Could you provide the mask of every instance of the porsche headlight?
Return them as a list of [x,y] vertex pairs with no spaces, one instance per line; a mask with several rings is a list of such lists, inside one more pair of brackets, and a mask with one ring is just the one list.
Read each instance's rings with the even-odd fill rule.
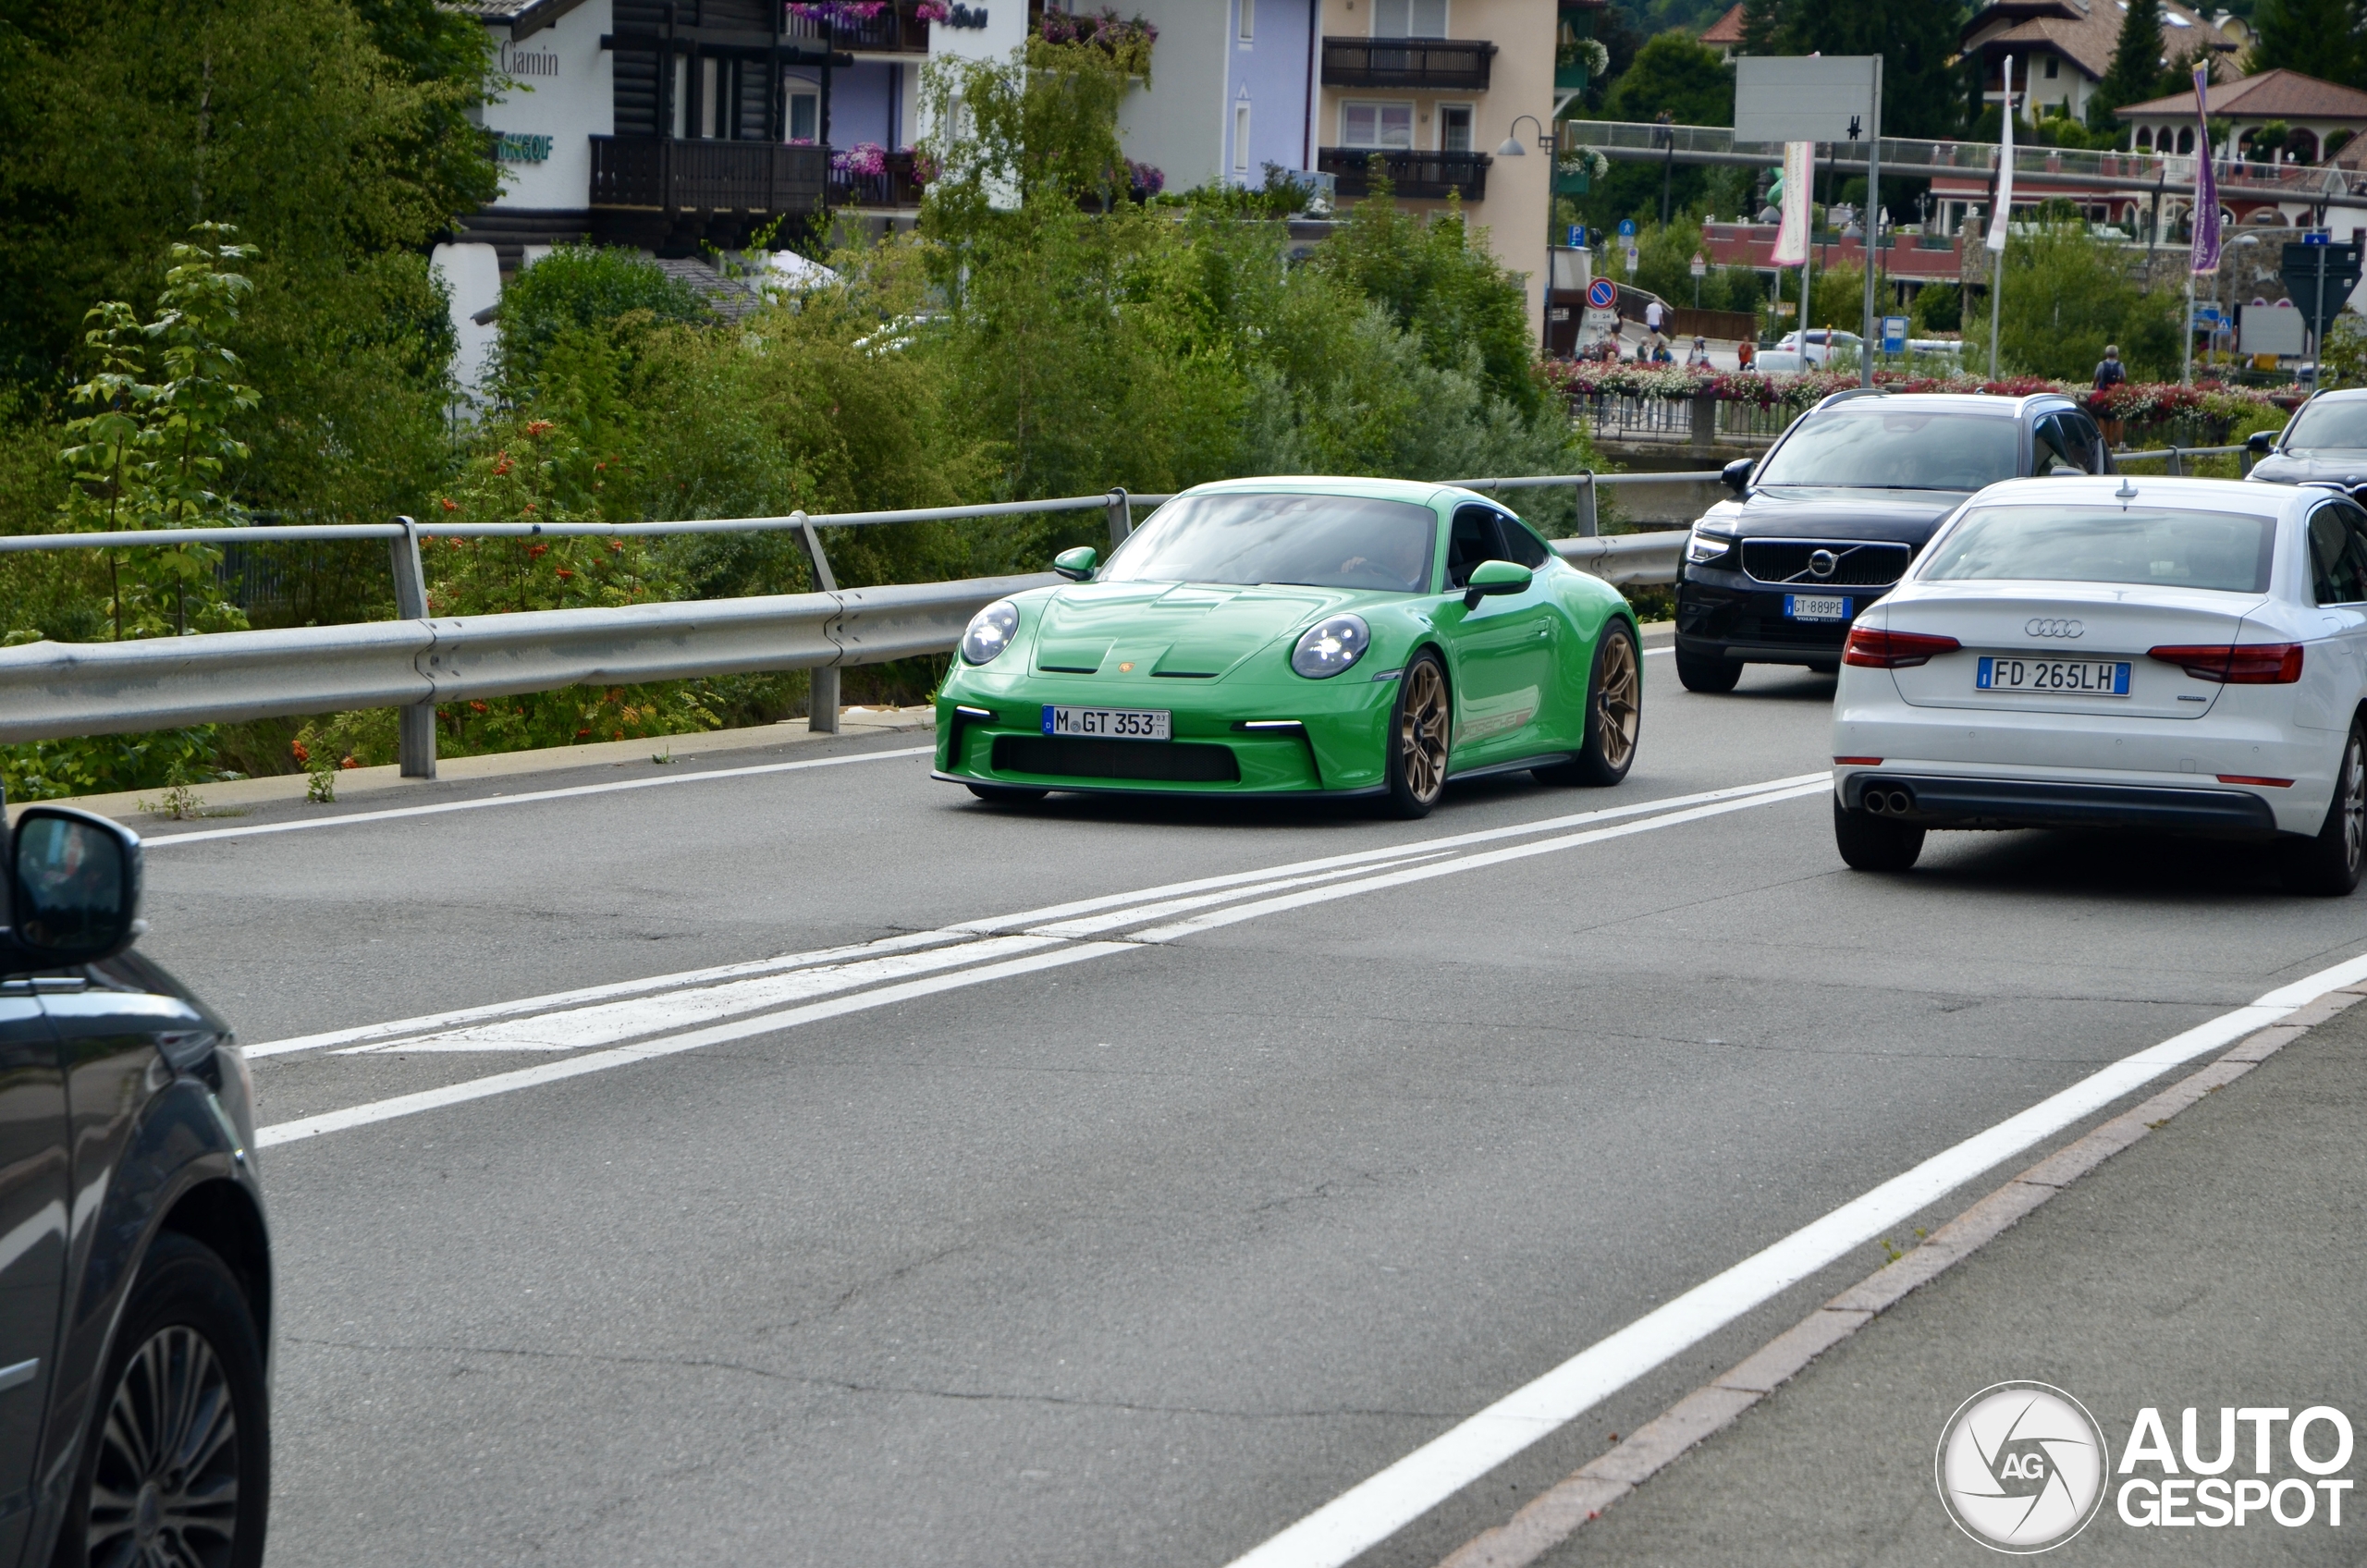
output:
[[1696,564],[1709,564],[1720,560],[1731,552],[1735,543],[1735,537],[1711,533],[1696,527],[1688,540],[1686,556],[1687,561]]
[[1294,671],[1305,678],[1320,680],[1336,675],[1354,666],[1370,645],[1370,635],[1366,621],[1355,615],[1340,615],[1323,620],[1305,632],[1294,646],[1290,664]]
[[963,658],[972,665],[985,665],[998,657],[1010,644],[1015,633],[1018,618],[1015,604],[1002,599],[984,607],[973,618],[963,637],[961,646]]

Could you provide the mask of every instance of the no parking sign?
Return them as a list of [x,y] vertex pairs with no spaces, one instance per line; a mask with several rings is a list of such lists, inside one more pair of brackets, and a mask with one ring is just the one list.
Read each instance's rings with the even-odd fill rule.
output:
[[1599,310],[1608,310],[1613,308],[1617,300],[1617,287],[1611,279],[1599,277],[1589,283],[1587,293],[1587,305]]

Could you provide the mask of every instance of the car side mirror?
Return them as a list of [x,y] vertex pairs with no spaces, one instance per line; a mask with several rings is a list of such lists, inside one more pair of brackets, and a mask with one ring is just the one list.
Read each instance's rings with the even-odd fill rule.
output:
[[1476,608],[1481,597],[1518,594],[1530,588],[1534,574],[1531,569],[1510,561],[1491,559],[1480,563],[1473,570],[1466,583],[1465,603],[1466,609]]
[[1756,462],[1755,459],[1744,458],[1732,460],[1723,466],[1721,476],[1724,484],[1737,494],[1744,492],[1747,488]]
[[1058,575],[1073,582],[1086,582],[1092,579],[1098,560],[1098,552],[1091,546],[1079,546],[1061,553],[1053,558],[1052,569]]
[[144,927],[138,915],[141,879],[141,851],[139,836],[105,818],[67,807],[33,806],[22,812],[9,839],[6,871],[11,921],[7,933],[11,959],[39,966],[81,963],[107,958],[127,949]]
[[2273,434],[2263,431],[2254,433],[2247,438],[2246,447],[2250,453],[2257,458],[2270,456],[2275,444]]

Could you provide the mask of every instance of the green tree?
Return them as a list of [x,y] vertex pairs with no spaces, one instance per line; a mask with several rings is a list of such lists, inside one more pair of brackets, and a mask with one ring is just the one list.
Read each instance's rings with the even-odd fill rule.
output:
[[2261,0],[2254,14],[2255,38],[2243,67],[2248,75],[2280,67],[2350,86],[2367,88],[2367,17],[2358,0]]
[[495,379],[510,396],[521,396],[534,385],[546,357],[563,334],[602,328],[638,310],[662,321],[693,322],[706,317],[705,304],[696,292],[634,251],[594,247],[563,246],[515,275],[503,291],[497,325]]
[[2119,345],[2130,380],[2174,379],[2178,368],[2177,299],[2165,293],[2145,294],[2129,276],[2117,248],[2090,238],[2076,222],[2044,226],[2030,235],[2017,235],[2006,250],[2001,319],[2001,355],[2011,369],[2084,383],[2109,342]]
[[1919,0],[1911,5],[1892,0],[1792,0],[1786,7],[1786,53],[1883,56],[1883,130],[1889,137],[1944,138],[1958,134],[1961,121],[1953,74],[1958,56],[1958,36],[1965,11],[1962,0]]
[[2110,67],[2089,104],[2086,116],[2091,129],[2112,130],[2118,126],[2115,112],[2127,104],[2142,102],[2155,96],[2165,67],[2163,57],[2163,19],[2160,0],[2128,0]]
[[1766,55],[1779,53],[1784,24],[1779,0],[1744,0],[1742,53],[1755,55]]
[[1615,120],[1650,122],[1664,111],[1677,124],[1729,126],[1733,123],[1734,70],[1712,50],[1680,33],[1664,33],[1645,43],[1627,70],[1613,85],[1605,101],[1605,117]]

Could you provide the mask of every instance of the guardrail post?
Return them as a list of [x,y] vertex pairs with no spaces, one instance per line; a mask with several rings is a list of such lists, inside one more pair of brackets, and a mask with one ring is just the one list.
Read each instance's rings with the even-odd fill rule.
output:
[[[404,533],[389,541],[398,619],[426,619],[430,612],[415,521],[407,515],[397,519]],[[432,779],[436,777],[435,706],[432,699],[399,708],[398,749],[400,778]]]
[[2238,453],[2239,477],[2248,479],[2256,459],[2255,455],[2247,444]]
[[2175,445],[2167,447],[2168,455],[2165,472],[2170,476],[2183,476],[2185,472],[2181,449]]
[[1600,536],[1595,476],[1590,471],[1581,476],[1576,487],[1576,522],[1577,537],[1590,537]]
[[[810,670],[809,729],[812,732],[834,733],[838,732],[840,701],[840,670],[835,666],[822,666]],[[791,515],[807,555],[817,589],[832,594],[838,590],[822,545],[807,515],[801,509]]]
[[1110,545],[1112,551],[1124,543],[1132,529],[1131,502],[1125,487],[1114,485],[1109,493],[1107,512]]

